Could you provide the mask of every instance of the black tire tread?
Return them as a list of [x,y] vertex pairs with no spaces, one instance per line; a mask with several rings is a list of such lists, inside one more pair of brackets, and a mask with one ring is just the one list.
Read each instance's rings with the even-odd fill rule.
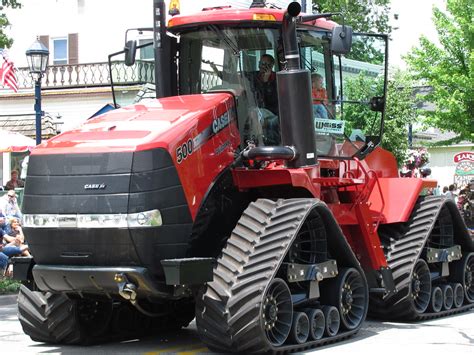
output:
[[379,228],[379,234],[382,241],[387,244],[386,249],[387,262],[392,271],[396,287],[398,292],[383,298],[379,295],[370,295],[369,315],[377,318],[416,321],[432,319],[461,312],[473,308],[474,304],[435,313],[429,311],[422,314],[416,312],[409,290],[411,278],[416,261],[420,258],[423,249],[429,237],[442,208],[447,201],[445,197],[431,196],[419,198],[407,223],[391,226],[387,229]]
[[[260,199],[254,202],[245,210],[228,240],[214,270],[214,280],[208,284],[207,290],[197,298],[196,313],[196,321],[199,334],[204,343],[212,350],[222,352],[238,352],[242,353],[259,352],[283,352],[301,350],[346,338],[357,332],[358,328],[352,331],[342,332],[334,337],[297,345],[285,345],[275,348],[268,342],[261,326],[259,316],[262,297],[271,280],[275,277],[277,271],[306,216],[315,204],[320,202],[315,199],[294,199],[273,201]],[[228,266],[230,257],[238,272],[233,272]]]

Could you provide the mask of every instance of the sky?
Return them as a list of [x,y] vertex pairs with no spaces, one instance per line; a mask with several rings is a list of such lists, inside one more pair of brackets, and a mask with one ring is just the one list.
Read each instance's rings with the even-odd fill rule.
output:
[[392,20],[391,26],[398,29],[392,31],[391,40],[389,46],[389,63],[393,66],[398,66],[405,69],[405,65],[401,57],[409,52],[412,47],[416,46],[421,35],[424,35],[433,42],[437,44],[437,34],[432,19],[432,9],[434,5],[445,12],[445,0],[391,0],[391,10],[392,14],[398,14],[398,20]]
[[[406,67],[404,62],[401,57],[406,54],[414,46],[416,46],[421,35],[424,35],[436,43],[437,34],[432,21],[432,8],[434,5],[445,11],[445,0],[391,0],[391,26],[398,29],[392,31],[391,36],[392,40],[389,45],[389,61],[391,66],[397,66],[403,69]],[[181,0],[181,8],[192,11],[198,11],[202,8],[204,3],[207,6],[215,6],[223,3],[238,7],[244,7],[250,0],[227,0],[223,2],[216,0]],[[283,7],[292,0],[267,0],[267,3],[273,3],[279,6]],[[398,14],[398,20],[393,20],[393,14]],[[307,0],[308,6],[311,0]]]

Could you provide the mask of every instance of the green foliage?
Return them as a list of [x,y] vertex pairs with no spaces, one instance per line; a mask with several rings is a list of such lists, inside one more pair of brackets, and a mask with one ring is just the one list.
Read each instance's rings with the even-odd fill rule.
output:
[[[332,12],[342,12],[346,24],[352,26],[355,32],[366,32],[387,33],[391,33],[391,28],[389,25],[390,0],[360,0],[356,1],[342,0],[318,0],[314,6],[313,4],[313,10],[323,13]],[[333,19],[337,22],[342,23],[342,18],[336,15]]]
[[[389,24],[390,0],[360,0],[356,1],[342,0],[319,0],[313,6],[313,10],[321,13],[336,12],[342,12],[344,19],[340,16],[334,16],[332,19],[337,22],[346,24],[352,26],[354,32],[371,33],[390,33],[392,29]],[[374,39],[365,37],[365,42],[353,42],[352,49],[346,57],[350,59],[359,60],[376,64],[382,64],[384,59],[384,53],[374,45]]]
[[[386,112],[384,126],[384,132],[381,146],[392,153],[395,157],[400,167],[406,158],[406,154],[408,147],[408,124],[413,122],[416,115],[415,103],[412,94],[412,84],[406,74],[397,70],[390,78],[387,87],[387,93]],[[380,125],[380,114],[372,112],[367,105],[347,104],[344,107],[344,115],[346,122],[348,136],[352,129],[360,129],[367,135],[377,135]],[[361,73],[356,77],[350,78],[345,81],[344,88],[344,96],[349,100],[367,102],[372,97],[381,94],[383,82],[383,77],[374,78]]]
[[3,279],[5,280],[0,281],[0,294],[4,294],[13,293],[17,292],[19,289],[21,284],[19,281],[7,279]]
[[4,31],[10,24],[10,23],[4,11],[5,8],[8,7],[15,9],[21,7],[21,3],[16,0],[1,0],[0,9],[0,48],[10,48],[14,41],[6,35]]
[[[473,16],[474,2],[470,0],[447,0],[447,14],[437,8],[433,8],[433,19],[438,35],[440,46],[421,36],[419,46],[414,49],[405,58],[413,74],[414,78],[433,88],[432,92],[423,98],[427,101],[434,103],[436,107],[435,112],[427,112],[425,124],[436,127],[442,130],[454,132],[457,136],[452,142],[458,142],[463,140],[474,141],[473,125],[474,115],[474,27]],[[442,144],[447,142],[438,142]]]

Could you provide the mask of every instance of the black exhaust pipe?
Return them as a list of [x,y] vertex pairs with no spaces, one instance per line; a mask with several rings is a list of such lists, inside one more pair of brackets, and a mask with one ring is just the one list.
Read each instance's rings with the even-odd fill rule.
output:
[[311,80],[309,71],[300,68],[300,62],[296,31],[296,17],[301,13],[301,8],[300,4],[296,2],[291,2],[288,7],[283,20],[282,33],[285,59],[287,63],[287,69],[277,73],[277,82],[279,105],[281,137],[283,146],[294,146],[299,154],[295,160],[287,162],[289,167],[298,167],[315,165],[317,161],[316,156],[316,149],[311,92]]

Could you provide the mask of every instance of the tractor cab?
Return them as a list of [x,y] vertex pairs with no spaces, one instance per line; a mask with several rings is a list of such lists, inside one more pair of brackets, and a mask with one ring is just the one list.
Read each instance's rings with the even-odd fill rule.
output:
[[[281,144],[279,107],[285,104],[285,98],[278,98],[275,72],[285,71],[288,62],[284,54],[284,42],[282,34],[283,11],[263,8],[244,10],[212,8],[192,16],[176,16],[169,21],[167,29],[171,37],[170,56],[173,60],[171,78],[171,92],[176,95],[191,95],[221,92],[229,92],[235,97],[237,120],[243,149],[250,141],[258,146],[276,146]],[[323,17],[305,22],[301,16],[297,25],[297,36],[300,66],[311,73],[311,83],[313,111],[312,126],[307,128],[315,131],[317,156],[334,159],[362,158],[378,145],[382,135],[386,92],[387,54],[387,35],[349,33],[353,40],[351,50],[341,54],[334,42],[339,41],[340,32],[333,30],[341,27]],[[284,95],[298,95],[298,92],[288,92]]]

